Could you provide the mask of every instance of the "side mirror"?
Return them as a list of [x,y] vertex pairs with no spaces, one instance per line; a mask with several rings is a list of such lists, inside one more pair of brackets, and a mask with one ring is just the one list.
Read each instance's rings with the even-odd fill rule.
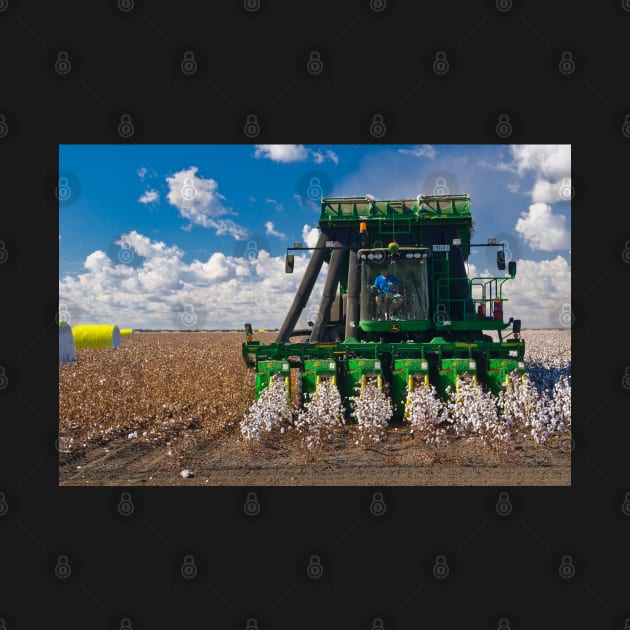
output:
[[516,261],[509,261],[508,265],[508,269],[509,275],[513,278],[515,277],[516,273]]
[[502,249],[497,251],[497,266],[499,270],[505,270],[505,251],[506,250]]
[[513,320],[513,322],[512,329],[513,333],[520,333],[521,327],[521,320]]
[[293,273],[294,267],[294,255],[292,254],[286,254],[285,261],[285,273]]

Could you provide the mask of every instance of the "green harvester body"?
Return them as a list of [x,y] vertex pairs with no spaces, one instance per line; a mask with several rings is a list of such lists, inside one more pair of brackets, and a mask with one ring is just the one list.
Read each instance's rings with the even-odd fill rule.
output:
[[[322,379],[333,379],[345,400],[356,393],[368,379],[373,379],[391,395],[396,417],[404,418],[407,393],[413,387],[434,385],[443,398],[449,388],[456,388],[459,375],[466,372],[496,394],[504,387],[513,371],[524,373],[524,342],[520,336],[520,320],[503,321],[503,284],[515,276],[516,264],[510,261],[507,275],[487,277],[467,277],[465,264],[473,247],[496,247],[498,270],[505,270],[504,245],[490,239],[484,244],[470,243],[473,230],[469,195],[419,196],[415,199],[379,200],[363,197],[325,198],[321,201],[320,236],[292,305],[274,343],[263,344],[253,339],[251,325],[246,324],[247,340],[241,349],[247,366],[256,369],[256,392],[258,397],[274,374],[281,374],[292,389],[293,402],[303,403],[305,394],[313,394]],[[319,309],[308,329],[297,330],[296,324],[309,299],[324,261],[329,264]],[[398,285],[384,296],[375,296],[374,280],[385,269],[398,279]],[[307,249],[298,244],[287,250],[286,270],[293,272],[293,252]],[[488,334],[494,330],[497,340]]]

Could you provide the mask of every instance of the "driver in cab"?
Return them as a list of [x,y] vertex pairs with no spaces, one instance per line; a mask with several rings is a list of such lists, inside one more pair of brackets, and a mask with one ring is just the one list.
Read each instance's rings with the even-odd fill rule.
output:
[[371,290],[375,296],[375,300],[377,307],[377,313],[379,317],[383,317],[389,320],[389,305],[391,305],[392,314],[398,310],[402,304],[402,296],[398,293],[399,281],[395,275],[390,275],[387,267],[383,267],[380,274],[375,280]]

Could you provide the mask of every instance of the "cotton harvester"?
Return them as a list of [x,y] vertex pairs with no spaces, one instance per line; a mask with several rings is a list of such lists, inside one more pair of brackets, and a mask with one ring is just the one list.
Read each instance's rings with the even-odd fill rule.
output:
[[[486,243],[470,243],[473,229],[469,195],[419,196],[415,199],[375,200],[369,197],[322,198],[319,240],[313,249],[297,243],[286,251],[285,272],[293,273],[295,251],[313,251],[293,302],[274,343],[265,344],[253,339],[251,324],[245,324],[247,340],[243,345],[243,356],[247,366],[256,369],[256,391],[258,397],[276,374],[285,378],[288,394],[296,405],[302,402],[304,394],[313,393],[322,379],[334,379],[344,400],[355,394],[356,389],[371,379],[390,393],[397,418],[403,418],[408,389],[432,383],[443,398],[449,385],[456,388],[459,375],[466,372],[496,394],[515,371],[524,373],[524,343],[520,336],[520,320],[503,319],[503,284],[516,275],[516,261],[507,261],[507,275],[490,277],[467,277],[465,263],[472,247],[495,247],[498,270],[506,270],[505,245],[489,238]],[[306,330],[295,327],[308,302],[324,261],[329,263],[318,311]],[[386,289],[384,293],[374,283],[379,276]],[[496,331],[497,340],[485,333]]]

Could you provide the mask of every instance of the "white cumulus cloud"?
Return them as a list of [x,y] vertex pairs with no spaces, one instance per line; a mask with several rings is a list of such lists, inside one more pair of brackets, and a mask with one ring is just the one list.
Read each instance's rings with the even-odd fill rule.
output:
[[566,217],[553,214],[549,205],[544,203],[535,203],[530,205],[528,210],[522,213],[516,224],[515,229],[532,249],[547,251],[570,248],[570,235],[565,226]]
[[436,150],[432,145],[428,144],[421,145],[417,145],[409,149],[398,149],[398,152],[405,155],[416,157],[425,157],[430,159],[434,159],[436,155]]
[[522,174],[528,171],[532,171],[539,177],[555,180],[569,175],[571,171],[571,145],[511,145],[510,148],[511,153],[517,173]]
[[320,230],[316,227],[312,227],[308,224],[304,224],[302,232],[302,241],[310,248],[316,246],[320,234]]
[[[99,250],[92,252],[84,261],[84,271],[76,275],[67,275],[59,281],[59,295],[81,307],[85,322],[114,322],[120,326],[138,328],[174,328],[173,315],[184,304],[205,305],[204,321],[207,328],[242,328],[244,321],[251,321],[255,327],[280,327],[291,304],[308,262],[308,253],[295,255],[294,274],[286,274],[284,256],[273,257],[264,249],[257,252],[257,257],[252,260],[215,251],[205,260],[186,262],[182,248],[151,239],[134,231],[121,236],[141,258],[140,265],[124,265]],[[313,292],[313,300],[320,293],[325,274],[323,270]]]
[[159,192],[153,189],[149,189],[144,192],[138,200],[140,202],[144,204],[154,203],[158,202],[160,197]]
[[275,229],[274,223],[271,221],[267,221],[265,224],[265,233],[268,235],[274,236],[279,238],[286,239],[286,234],[282,233]]
[[193,166],[166,178],[169,189],[167,197],[168,202],[177,208],[181,217],[187,219],[189,223],[185,229],[191,229],[193,225],[198,225],[215,230],[217,235],[229,234],[237,240],[244,240],[249,234],[249,230],[230,219],[218,218],[228,214],[232,215],[236,214],[226,205],[226,198],[218,192],[218,184],[213,178],[207,178],[197,175],[198,168]]
[[259,158],[265,158],[273,161],[287,163],[306,160],[308,156],[308,151],[303,145],[287,144],[270,144],[266,145],[256,145],[254,157]]

